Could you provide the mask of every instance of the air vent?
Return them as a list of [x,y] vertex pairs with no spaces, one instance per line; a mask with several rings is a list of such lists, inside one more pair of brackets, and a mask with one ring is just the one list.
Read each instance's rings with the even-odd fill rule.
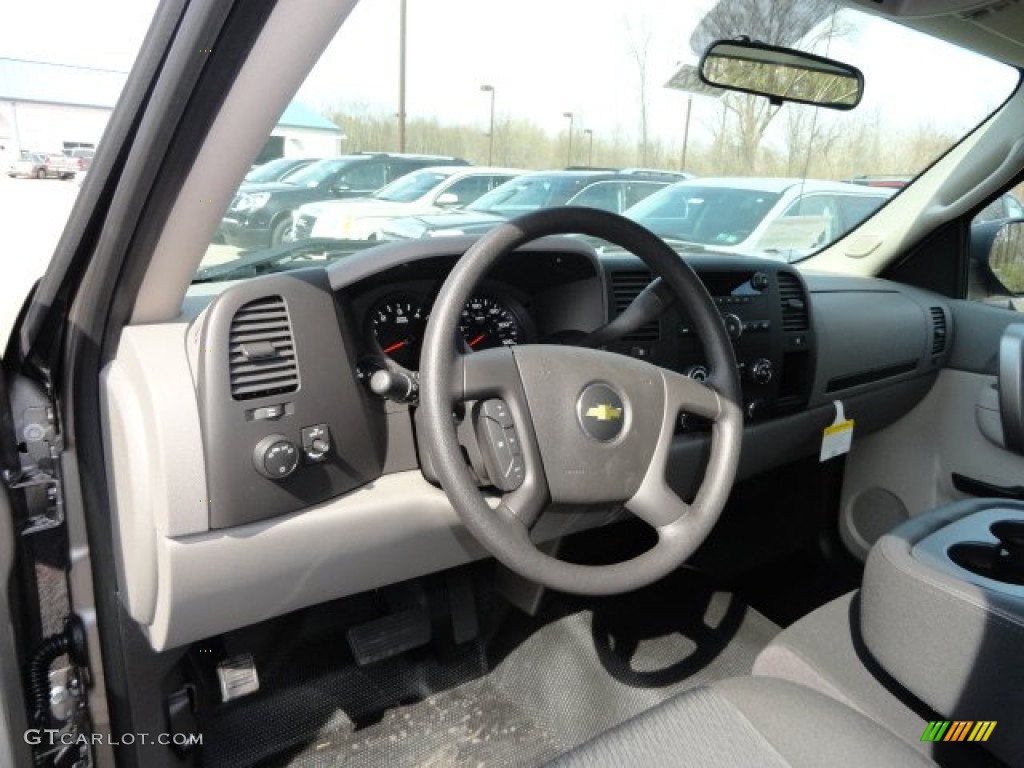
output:
[[804,331],[808,329],[808,313],[807,304],[799,278],[788,272],[778,272],[778,279],[779,294],[782,316],[782,327],[784,332],[791,332]]
[[232,397],[236,400],[247,400],[296,391],[299,380],[293,337],[286,305],[279,295],[256,300],[243,305],[233,317],[229,335],[229,366]]
[[931,307],[930,310],[932,322],[932,343],[931,354],[938,355],[945,351],[947,342],[947,324],[944,310],[940,307]]
[[[637,295],[652,281],[652,276],[648,271],[631,271],[613,272],[611,278],[614,315],[618,316],[626,309]],[[635,331],[623,337],[621,341],[634,342],[650,342],[657,341],[660,336],[660,327],[656,320],[641,327]]]

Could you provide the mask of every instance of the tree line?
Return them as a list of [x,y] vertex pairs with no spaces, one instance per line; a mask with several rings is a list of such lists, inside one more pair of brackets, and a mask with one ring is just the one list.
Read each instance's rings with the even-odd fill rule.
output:
[[[761,108],[749,96],[729,95],[712,105],[702,106],[703,117],[694,117],[683,168],[683,125],[679,125],[678,136],[668,140],[648,135],[645,142],[621,127],[607,136],[575,131],[570,155],[568,131],[549,133],[532,119],[499,115],[495,118],[493,165],[540,170],[570,166],[643,167],[687,171],[702,176],[743,175],[844,179],[859,175],[915,175],[958,140],[957,132],[925,123],[910,127],[889,126],[876,112],[846,113],[838,119],[811,108],[788,104],[769,121],[751,119],[744,110]],[[491,137],[478,125],[409,116],[406,128],[406,152],[458,156],[476,164],[486,164]],[[325,112],[346,133],[345,151],[398,151],[398,126],[394,115],[365,105],[341,105]]]

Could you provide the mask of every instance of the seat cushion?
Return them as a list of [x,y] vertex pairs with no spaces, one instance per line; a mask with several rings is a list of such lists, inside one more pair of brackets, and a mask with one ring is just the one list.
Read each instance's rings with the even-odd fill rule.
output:
[[763,766],[767,768],[819,768],[825,764],[834,768],[870,766],[874,768],[932,766],[933,762],[864,716],[830,698],[802,686],[778,679],[750,677],[731,679],[683,693],[572,750],[552,764],[558,768],[595,768],[627,765],[638,768]]
[[860,635],[859,594],[851,592],[816,609],[778,634],[754,660],[753,674],[785,679],[816,690],[862,713],[937,762],[948,768],[983,768],[1002,764],[979,745],[966,743],[923,742],[919,740],[929,720],[946,720],[912,696],[876,662],[866,648]]

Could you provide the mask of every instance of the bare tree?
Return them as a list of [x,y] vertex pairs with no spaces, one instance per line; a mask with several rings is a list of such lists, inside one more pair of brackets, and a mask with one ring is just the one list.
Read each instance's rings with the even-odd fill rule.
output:
[[629,52],[636,66],[638,82],[639,119],[640,125],[639,165],[644,166],[648,165],[649,139],[648,110],[648,62],[652,31],[649,25],[645,20],[639,27],[634,27],[628,18],[626,24],[628,35],[628,44]]

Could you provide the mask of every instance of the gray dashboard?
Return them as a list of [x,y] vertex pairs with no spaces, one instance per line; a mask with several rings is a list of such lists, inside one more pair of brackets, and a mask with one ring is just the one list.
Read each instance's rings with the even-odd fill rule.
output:
[[[463,563],[485,554],[462,528],[443,494],[421,472],[412,408],[379,399],[368,391],[361,367],[384,351],[374,340],[374,312],[388,296],[417,294],[425,303],[472,238],[452,238],[381,246],[322,268],[280,273],[222,286],[212,295],[192,298],[178,322],[128,327],[103,378],[104,420],[122,561],[118,565],[122,600],[157,649],[179,645],[324,601]],[[719,304],[742,368],[746,429],[739,477],[746,477],[817,452],[823,430],[834,418],[833,400],[840,399],[861,435],[897,420],[926,394],[948,354],[952,317],[942,298],[883,281],[802,274],[791,266],[762,260],[702,255],[689,260]],[[640,261],[626,254],[598,254],[582,240],[554,238],[538,241],[511,255],[481,288],[485,295],[505,302],[523,325],[527,343],[570,343],[624,308],[651,278]],[[700,377],[704,357],[683,308],[673,307],[656,322],[630,333],[609,348]],[[708,433],[698,421],[686,420],[679,429],[669,469],[670,484],[682,492],[697,481]],[[618,519],[619,510],[560,509],[549,512],[535,533],[540,540]],[[153,484],[157,476],[182,478],[180,483]]]

